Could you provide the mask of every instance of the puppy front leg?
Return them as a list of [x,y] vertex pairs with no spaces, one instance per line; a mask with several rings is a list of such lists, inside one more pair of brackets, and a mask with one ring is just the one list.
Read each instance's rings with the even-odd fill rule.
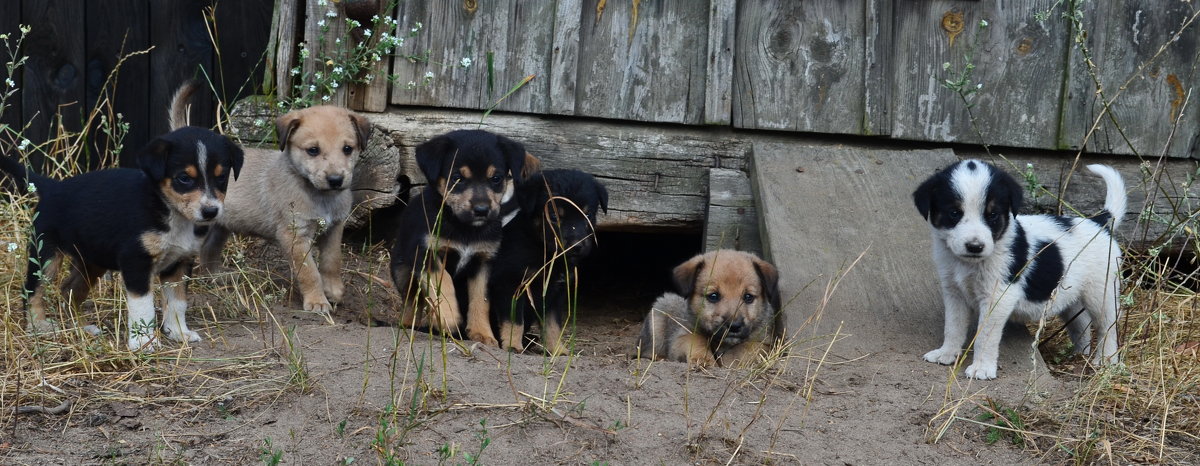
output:
[[967,377],[980,380],[989,380],[997,377],[999,347],[1004,326],[1013,311],[1016,302],[1015,291],[1010,293],[1004,293],[997,299],[988,299],[981,305],[979,323],[976,334],[973,349],[973,363],[966,368],[965,373]]
[[302,230],[294,232],[286,227],[280,231],[278,236],[281,248],[288,254],[293,273],[297,280],[303,297],[303,310],[319,313],[329,317],[332,308],[324,293],[321,276],[316,263],[311,253],[313,245],[312,237]]
[[229,230],[219,225],[211,225],[202,245],[200,253],[200,270],[205,273],[210,274],[218,272],[221,268],[222,264],[222,250],[231,233]]
[[183,260],[160,277],[163,284],[165,301],[163,330],[167,337],[178,342],[197,342],[202,339],[197,332],[190,330],[186,322],[187,298],[185,277],[189,274],[192,267],[192,260]]
[[156,330],[154,301],[151,289],[151,278],[152,258],[138,254],[131,253],[123,255],[120,259],[122,266],[121,270],[127,297],[128,309],[128,346],[131,351],[148,351],[153,350]]
[[1085,290],[1083,297],[1085,306],[1092,315],[1092,325],[1096,330],[1096,342],[1092,359],[1093,364],[1100,366],[1120,363],[1118,348],[1118,334],[1117,330],[1119,315],[1119,287],[1115,277],[1110,277],[1107,281],[1107,289],[1096,287],[1092,290]]
[[337,222],[323,235],[318,237],[319,261],[319,266],[323,289],[327,298],[330,302],[337,303],[341,301],[344,293],[344,286],[341,276],[342,258],[341,243],[345,222]]
[[721,355],[720,359],[724,367],[741,367],[753,364],[757,362],[761,356],[767,354],[767,347],[763,342],[756,340],[749,340],[732,348]]
[[429,265],[422,271],[422,285],[429,313],[434,315],[425,318],[431,328],[445,332],[457,332],[461,322],[461,313],[458,305],[456,290],[451,275],[446,271],[442,262],[437,257],[428,258]]
[[923,356],[924,360],[944,365],[954,364],[960,355],[965,342],[967,332],[971,319],[971,309],[966,301],[959,294],[956,290],[948,286],[942,285],[942,293],[944,308],[944,335],[942,347],[928,352]]
[[489,317],[490,308],[487,298],[489,268],[486,263],[481,265],[476,274],[468,280],[468,293],[469,301],[468,305],[466,329],[468,338],[492,346],[499,346],[492,329]]
[[690,332],[686,332],[678,336],[670,343],[669,354],[671,360],[686,362],[691,366],[704,367],[714,366],[716,361],[712,353],[708,347],[708,340],[704,337]]

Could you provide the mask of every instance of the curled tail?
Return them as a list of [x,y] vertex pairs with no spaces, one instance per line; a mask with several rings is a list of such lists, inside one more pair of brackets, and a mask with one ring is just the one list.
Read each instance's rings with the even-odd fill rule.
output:
[[7,174],[13,181],[19,192],[24,194],[29,192],[30,181],[31,175],[23,164],[18,160],[10,156],[0,154],[0,170]]
[[191,96],[200,88],[195,80],[188,80],[179,87],[172,98],[168,116],[171,130],[173,131],[189,125],[189,118],[190,102]]
[[[1091,219],[1113,231],[1117,229],[1126,212],[1127,204],[1127,195],[1124,182],[1119,173],[1109,166],[1100,164],[1087,165],[1088,170],[1104,179],[1106,186],[1106,193],[1104,211]],[[1111,228],[1109,223],[1111,219]]]

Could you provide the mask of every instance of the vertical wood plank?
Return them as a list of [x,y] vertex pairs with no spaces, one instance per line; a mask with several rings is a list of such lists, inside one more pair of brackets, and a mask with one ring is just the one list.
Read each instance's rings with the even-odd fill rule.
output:
[[737,20],[735,103],[733,107],[733,122],[736,127],[857,134],[863,126],[864,76],[864,0],[837,2],[793,2],[785,0],[770,0],[761,2],[744,2],[739,5]]
[[[372,76],[372,80],[367,83],[349,86],[349,107],[355,110],[375,112],[385,111],[388,103],[389,84],[386,76],[391,68],[392,56],[384,56],[381,61],[375,62],[369,72]],[[388,11],[389,2],[380,0],[379,9],[376,13],[380,16],[394,16],[397,11]],[[362,37],[361,32],[355,37],[369,40],[371,44],[378,43],[379,35],[375,34],[369,38]],[[370,19],[358,19],[367,28],[373,28]]]
[[271,30],[265,28],[272,23],[273,11],[273,0],[240,0],[235,2],[221,1],[215,3],[215,11],[218,45],[213,64],[221,79],[215,85],[220,101],[230,104],[247,96],[261,94],[266,64],[264,53],[271,36]]
[[732,115],[732,100],[734,49],[736,34],[736,0],[710,0],[709,11],[706,83],[703,123],[725,125],[731,123]]
[[[1055,0],[1019,0],[1000,5],[994,2],[964,2],[948,0],[905,2],[904,8],[895,8],[894,74],[895,78],[892,136],[905,139],[1051,148],[1056,145],[1056,129],[1059,123],[1062,83],[1065,78],[1064,56],[1068,33],[1065,22],[1057,18],[1043,22],[1036,21],[1034,14],[1052,9]],[[944,81],[956,79],[969,62],[975,65],[968,86],[974,89],[966,102],[954,91],[943,86]]]
[[584,1],[581,29],[578,83],[576,91],[577,115],[647,121],[698,124],[703,122],[704,110],[709,14],[708,8],[698,8],[690,2],[605,2],[601,11],[597,12],[599,1]]
[[[25,43],[25,53],[29,57],[23,72],[23,86],[21,94],[23,116],[29,125],[24,136],[37,143],[53,138],[57,130],[57,115],[61,113],[63,126],[70,131],[78,131],[81,127],[84,109],[84,53],[82,32],[84,25],[84,12],[76,2],[61,0],[24,0],[22,7],[23,20],[33,28]],[[32,160],[35,169],[40,169],[40,155]]]
[[867,0],[865,9],[864,84],[863,101],[864,111],[863,134],[875,136],[889,135],[891,131],[891,103],[894,73],[892,56],[894,4],[893,0]]
[[576,101],[575,97],[579,55],[580,29],[582,14],[582,0],[563,0],[556,3],[552,56],[549,73],[549,102],[548,113],[564,115],[569,115],[575,112]]
[[[337,50],[346,46],[338,42],[345,33],[346,29],[345,16],[343,9],[339,6],[340,2],[307,0],[305,6],[304,33],[304,40],[312,54],[309,59],[303,60],[302,67],[307,76],[317,72],[324,73],[331,73],[331,68],[322,63],[317,63],[315,57],[331,55]],[[328,104],[345,106],[349,103],[345,85],[337,89],[328,101],[317,101],[313,104]],[[323,21],[328,29],[323,32],[321,24]]]
[[[402,28],[421,23],[423,27],[418,36],[409,40],[406,49],[411,52],[429,50],[429,64],[414,63],[404,60],[396,60],[393,71],[399,78],[393,92],[392,103],[407,105],[434,105],[450,107],[483,109],[492,105],[530,74],[536,77],[497,106],[498,110],[543,113],[549,108],[550,73],[554,31],[557,14],[553,2],[524,2],[509,0],[490,2],[406,2],[401,5],[398,19]],[[425,85],[427,73],[433,73],[429,85]],[[470,66],[462,66],[464,58],[471,59]],[[416,88],[408,89],[409,82],[417,84]]]
[[[204,0],[179,0],[171,2],[150,2],[150,20],[151,42],[154,48],[151,53],[150,60],[153,77],[147,81],[150,89],[149,104],[149,134],[152,139],[169,131],[168,113],[171,99],[176,89],[186,80],[194,78],[203,80],[207,76],[216,78],[212,70],[213,48],[205,25],[204,8],[211,3]],[[190,124],[198,126],[212,126],[214,122],[214,110],[209,97],[198,97],[192,101]]]
[[[12,42],[20,35],[19,26],[22,20],[20,0],[0,0],[0,34],[8,34]],[[21,98],[19,94],[15,94],[5,101],[5,108],[0,109],[0,126],[7,125],[13,128],[20,128],[24,123],[22,112]],[[17,89],[21,89],[23,82],[22,72],[18,71],[13,77],[3,75],[4,71],[0,71],[0,80],[8,78],[13,80]],[[0,83],[0,92],[7,92],[9,87]],[[7,61],[8,56],[0,57]],[[3,137],[0,141],[5,141]]]
[[[1200,107],[1196,106],[1197,57],[1200,52],[1200,24],[1192,24],[1177,40],[1171,41],[1184,22],[1195,13],[1193,4],[1183,1],[1124,0],[1119,2],[1089,2],[1084,4],[1085,45],[1095,66],[1094,73],[1087,67],[1084,49],[1078,46],[1071,49],[1070,72],[1063,125],[1059,145],[1078,150],[1096,121],[1100,124],[1086,145],[1087,151],[1148,156],[1157,156],[1162,153],[1178,157],[1196,155],[1196,142],[1200,134]],[[1103,114],[1103,101],[1112,99],[1111,117]],[[1154,58],[1163,44],[1169,44],[1162,54]],[[1097,80],[1102,91],[1097,94]]]
[[704,224],[705,252],[720,249],[734,249],[762,255],[762,240],[759,227],[760,223],[750,179],[746,172],[732,169],[712,168],[708,174],[708,201]]
[[273,66],[268,68],[274,70],[273,82],[276,97],[281,100],[287,100],[293,93],[293,78],[290,71],[297,66],[298,38],[297,30],[301,30],[299,23],[302,16],[302,9],[301,0],[276,0],[274,13],[272,35],[273,44],[269,47],[267,52],[269,57],[273,57]]
[[[121,165],[130,166],[135,164],[134,153],[149,141],[149,118],[151,111],[148,104],[149,90],[147,86],[148,77],[152,76],[149,54],[129,56],[121,65],[115,76],[109,77],[123,56],[149,49],[149,3],[143,0],[108,0],[102,4],[94,3],[83,4],[86,11],[86,111],[90,113],[104,99],[111,100],[111,113],[102,107],[101,111],[111,121],[118,112],[129,125],[129,131],[121,142],[124,148],[118,155]],[[91,129],[92,154],[103,154],[115,148],[116,141],[110,141],[101,129],[98,119]],[[115,81],[115,87],[105,85],[110,78]]]

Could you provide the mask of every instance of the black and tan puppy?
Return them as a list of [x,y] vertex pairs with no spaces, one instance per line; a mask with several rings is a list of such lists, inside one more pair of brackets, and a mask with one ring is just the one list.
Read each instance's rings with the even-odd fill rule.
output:
[[499,248],[504,217],[502,205],[511,204],[524,169],[527,153],[519,142],[481,130],[458,130],[432,139],[416,147],[416,161],[429,183],[422,193],[412,199],[401,215],[398,234],[391,255],[391,272],[394,284],[403,297],[401,324],[455,333],[463,322],[462,303],[466,303],[466,335],[469,339],[496,346],[497,342],[490,322],[487,298],[489,267]]
[[47,318],[42,279],[51,280],[65,255],[71,258],[71,275],[64,283],[64,292],[76,306],[84,300],[106,270],[120,270],[128,300],[128,347],[132,350],[148,348],[155,338],[155,306],[150,284],[156,275],[164,284],[165,306],[162,328],[167,337],[179,341],[199,341],[201,336],[188,328],[185,318],[187,305],[185,276],[191,270],[193,260],[210,225],[223,213],[223,202],[230,175],[236,178],[242,165],[243,153],[233,142],[204,128],[184,127],[151,141],[136,157],[140,169],[119,168],[90,172],[62,180],[54,180],[28,171],[18,160],[0,155],[0,167],[23,191],[36,190],[38,200],[25,287],[30,327],[36,331],[51,331],[55,326]]
[[[222,248],[231,233],[248,234],[275,240],[288,259],[299,286],[304,310],[329,315],[333,303],[339,302],[343,295],[341,240],[345,223],[351,211],[353,196],[351,189],[355,164],[368,142],[371,126],[365,117],[337,106],[318,106],[288,112],[277,119],[276,124],[280,146],[278,150],[247,148],[245,174],[238,180],[230,184],[227,197],[228,213],[220,218],[204,242],[201,254],[201,265],[209,272],[220,268]],[[181,87],[172,103],[172,127],[186,120],[185,108],[188,97],[196,88],[192,82]]]
[[594,230],[598,211],[607,212],[608,193],[604,187],[589,174],[576,170],[547,170],[532,177],[518,189],[517,197],[521,206],[519,213],[504,229],[500,249],[494,261],[489,286],[489,295],[493,318],[499,325],[501,347],[519,352],[524,350],[523,337],[527,320],[535,320],[540,323],[542,337],[541,342],[547,353],[558,354],[563,353],[562,336],[572,284],[575,280],[578,261],[589,255],[596,245]]
[[719,363],[724,366],[735,366],[753,362],[785,333],[784,314],[781,310],[777,269],[753,254],[731,250],[718,250],[694,257],[674,269],[674,283],[678,294],[667,292],[655,302],[643,325],[634,354],[653,359],[664,358],[700,366],[709,366]]

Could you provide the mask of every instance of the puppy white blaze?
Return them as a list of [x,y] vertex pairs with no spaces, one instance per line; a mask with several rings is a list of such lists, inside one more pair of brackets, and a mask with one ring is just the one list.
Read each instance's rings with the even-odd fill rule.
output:
[[[988,189],[992,181],[992,170],[984,163],[972,159],[958,164],[951,175],[950,183],[961,200],[962,218],[955,226],[946,232],[946,242],[956,256],[985,257],[992,255],[994,244],[991,230],[984,219],[987,202]],[[982,251],[975,252],[967,249],[968,243],[978,248],[982,246]]]
[[510,179],[505,179],[505,190],[500,203],[506,203],[511,200],[515,193],[514,182]]
[[[197,163],[201,178],[204,180],[204,188],[198,208],[201,209],[208,207],[216,208],[219,214],[222,207],[221,201],[216,197],[213,191],[213,186],[208,176],[207,165],[207,148],[202,141],[197,141]],[[193,218],[202,219],[201,211]]]

